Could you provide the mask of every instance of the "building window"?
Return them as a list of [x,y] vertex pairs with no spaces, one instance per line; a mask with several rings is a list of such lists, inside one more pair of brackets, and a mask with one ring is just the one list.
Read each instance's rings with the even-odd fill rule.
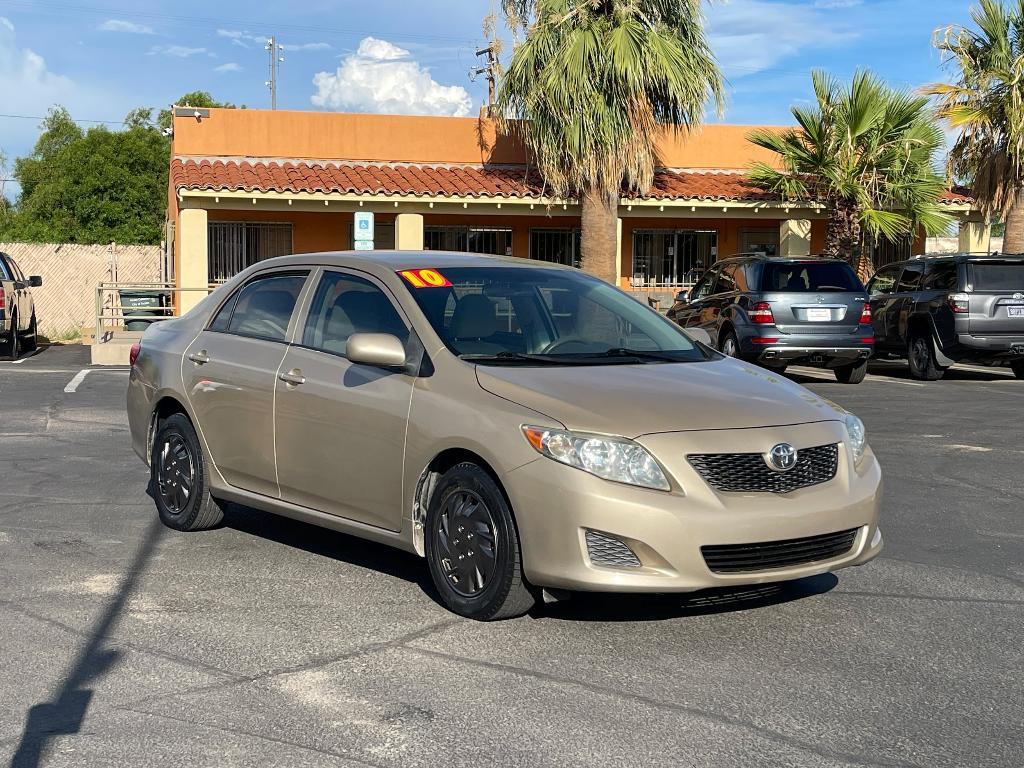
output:
[[424,227],[424,250],[439,250],[508,256],[512,256],[512,232],[510,228],[432,225]]
[[252,265],[267,259],[291,254],[293,250],[293,238],[292,223],[237,222],[209,222],[208,227],[209,278],[211,282],[223,282]]
[[530,232],[530,248],[529,257],[533,259],[580,268],[581,229],[533,228]]
[[633,236],[633,264],[631,284],[635,286],[652,287],[669,287],[692,286],[717,258],[717,230],[636,230]]

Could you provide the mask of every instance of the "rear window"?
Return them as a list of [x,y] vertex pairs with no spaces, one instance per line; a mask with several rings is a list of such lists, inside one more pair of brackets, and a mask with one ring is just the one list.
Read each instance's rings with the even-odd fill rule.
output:
[[764,265],[762,277],[762,291],[803,293],[808,292],[841,291],[859,292],[865,290],[850,266],[841,261],[831,262],[769,262]]
[[990,291],[994,292],[1007,291],[1024,291],[1024,262],[995,263],[970,263],[971,275],[970,282],[974,291]]

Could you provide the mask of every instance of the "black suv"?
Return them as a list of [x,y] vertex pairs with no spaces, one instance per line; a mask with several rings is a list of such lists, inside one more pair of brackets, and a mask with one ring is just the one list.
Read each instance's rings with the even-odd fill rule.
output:
[[771,257],[755,254],[730,257],[713,265],[689,292],[680,292],[667,316],[684,327],[703,327],[721,352],[782,372],[791,363],[832,369],[840,383],[860,383],[864,378],[874,342],[867,294],[852,268],[843,261],[811,257]]
[[907,357],[912,377],[922,380],[938,380],[954,362],[964,361],[988,363],[1008,362],[1017,378],[1024,378],[1024,255],[983,256],[959,254],[948,256],[927,256],[892,264],[879,269],[868,284],[878,357]]

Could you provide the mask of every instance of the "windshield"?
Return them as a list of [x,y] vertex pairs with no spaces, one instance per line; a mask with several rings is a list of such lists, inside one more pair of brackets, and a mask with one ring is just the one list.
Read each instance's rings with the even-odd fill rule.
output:
[[[465,267],[403,273],[407,286],[434,329],[451,351],[462,358],[490,364],[581,365],[628,363],[689,362],[709,359],[710,354],[696,345],[677,326],[610,285],[580,272],[547,268],[494,267]],[[430,282],[416,279],[416,274],[429,274]]]
[[844,263],[837,262],[769,262],[765,264],[762,279],[762,291],[785,292],[864,291],[863,287],[851,267]]
[[975,262],[971,264],[972,282],[973,291],[990,291],[994,292],[1017,291],[1024,291],[1024,262],[1009,262],[981,263]]

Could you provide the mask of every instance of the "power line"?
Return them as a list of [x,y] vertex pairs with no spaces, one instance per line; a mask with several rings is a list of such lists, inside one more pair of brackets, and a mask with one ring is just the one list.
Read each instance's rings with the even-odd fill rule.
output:
[[[129,121],[123,120],[112,120],[106,119],[102,120],[96,119],[80,119],[70,118],[72,122],[78,123],[93,124],[124,125]],[[4,114],[0,113],[0,118],[15,119],[38,120],[45,120],[50,116],[23,115],[17,114]]]

